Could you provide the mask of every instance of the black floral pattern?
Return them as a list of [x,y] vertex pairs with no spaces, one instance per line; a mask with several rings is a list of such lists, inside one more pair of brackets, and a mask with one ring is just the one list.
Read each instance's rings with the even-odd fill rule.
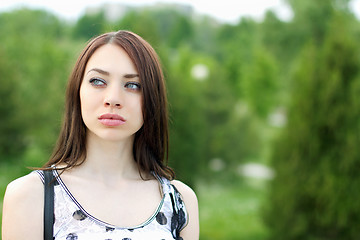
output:
[[78,237],[75,233],[71,233],[67,235],[66,240],[77,240],[78,238]]
[[88,217],[80,210],[78,210],[74,212],[72,216],[73,216],[73,218],[77,220],[82,221]]
[[174,238],[174,239],[179,240],[184,240],[180,236],[180,232],[185,225],[186,223],[186,215],[184,211],[184,203],[183,203],[181,195],[175,186],[171,186],[174,188],[174,196],[171,192],[170,194],[173,207],[173,215],[171,221],[171,231]]
[[115,228],[106,226],[106,232],[110,232],[115,230]]
[[181,230],[184,225],[186,220],[185,219],[185,214],[183,210],[184,209],[180,209],[177,214],[175,211],[171,220],[171,231],[173,235],[174,238],[178,240],[182,239],[179,235]]
[[161,225],[166,225],[167,223],[167,219],[164,213],[163,212],[159,212],[156,216],[156,221]]

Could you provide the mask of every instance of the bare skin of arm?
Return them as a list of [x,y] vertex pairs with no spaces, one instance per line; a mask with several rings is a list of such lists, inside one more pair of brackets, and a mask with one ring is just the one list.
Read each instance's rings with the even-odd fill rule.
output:
[[40,179],[36,174],[30,174],[15,180],[8,185],[5,193],[3,206],[2,227],[2,240],[21,240],[25,239],[30,240],[38,240],[43,239],[43,213],[44,195],[43,184]]
[[189,220],[187,226],[181,231],[180,236],[185,240],[198,240],[199,238],[199,220],[198,201],[196,195],[192,189],[180,181],[175,180],[171,182],[179,191],[181,194],[189,216]]

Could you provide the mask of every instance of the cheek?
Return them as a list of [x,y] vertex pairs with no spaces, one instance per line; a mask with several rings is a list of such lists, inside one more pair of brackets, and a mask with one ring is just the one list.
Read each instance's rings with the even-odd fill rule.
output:
[[96,101],[96,98],[95,100],[94,95],[89,93],[86,88],[82,88],[81,86],[79,93],[80,103],[81,115],[83,119],[83,121],[86,120],[87,116],[93,111],[91,111],[94,105],[94,101]]
[[142,97],[133,102],[136,103],[133,106],[134,111],[135,111],[140,123],[141,123],[142,126],[144,121],[143,112],[143,104]]
[[143,118],[144,120],[143,113],[143,108],[141,103],[138,103],[140,104],[136,104],[138,105],[133,108],[136,109],[136,114],[140,122],[141,121],[143,124]]
[[81,109],[87,110],[85,109],[91,109],[94,104],[97,100],[96,95],[87,88],[85,87],[81,87],[79,93]]
[[87,105],[86,103],[86,99],[84,95],[84,90],[83,92],[82,88],[80,88],[79,96],[80,100],[80,105],[81,113],[82,117],[86,108],[85,106]]
[[86,102],[85,100],[81,94],[80,95],[80,104],[81,116],[84,123],[86,126],[87,118]]

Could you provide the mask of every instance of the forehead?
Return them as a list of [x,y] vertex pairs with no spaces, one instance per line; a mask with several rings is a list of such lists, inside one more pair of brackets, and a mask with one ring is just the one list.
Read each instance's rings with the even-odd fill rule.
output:
[[119,46],[112,44],[106,44],[106,45],[99,47],[93,54],[89,59],[86,65],[85,74],[90,70],[94,68],[102,69],[103,70],[114,74],[119,73],[137,73],[135,65],[129,56],[124,49]]

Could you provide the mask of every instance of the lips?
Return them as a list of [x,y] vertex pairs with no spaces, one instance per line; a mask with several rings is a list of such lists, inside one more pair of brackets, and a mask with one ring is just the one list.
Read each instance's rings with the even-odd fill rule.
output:
[[101,115],[98,119],[100,122],[101,123],[106,126],[118,126],[123,124],[127,121],[124,118],[117,114],[112,114],[109,113]]

